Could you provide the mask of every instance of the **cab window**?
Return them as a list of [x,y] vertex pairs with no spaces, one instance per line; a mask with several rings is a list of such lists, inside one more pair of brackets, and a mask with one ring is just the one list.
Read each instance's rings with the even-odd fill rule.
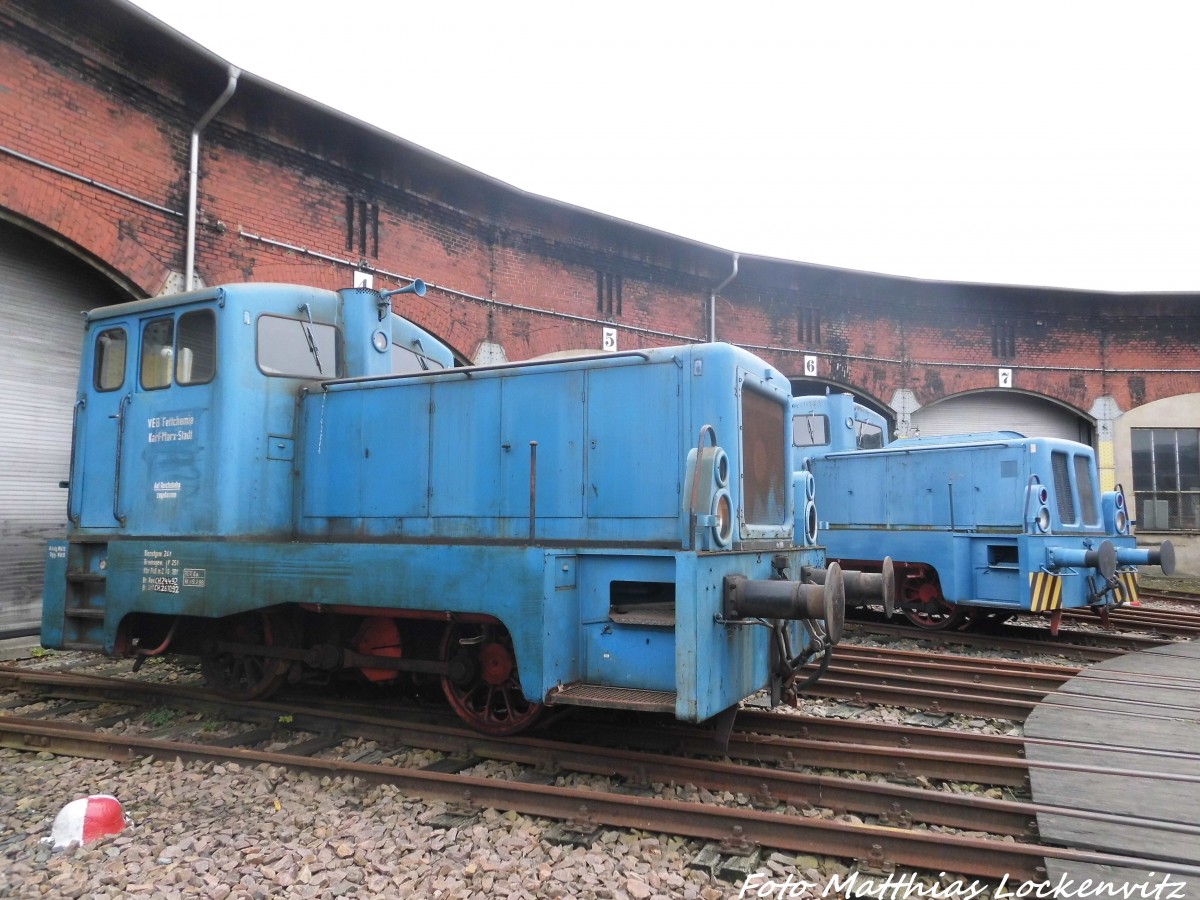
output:
[[266,375],[311,378],[335,378],[340,370],[337,329],[331,325],[300,319],[269,315],[261,315],[257,322],[256,356],[259,369]]
[[819,446],[828,445],[830,441],[827,416],[820,414],[807,414],[793,416],[793,446],[798,447]]
[[407,374],[444,368],[443,364],[423,354],[409,349],[398,344],[392,344],[391,353],[391,371],[395,374]]
[[94,354],[93,386],[98,391],[110,391],[119,389],[124,385],[127,350],[127,336],[124,328],[111,328],[100,332],[96,338]]
[[142,388],[148,390],[161,389],[169,386],[173,367],[174,350],[173,346],[174,320],[168,317],[149,320],[143,327],[141,351],[140,379]]
[[884,445],[882,428],[875,424],[855,419],[856,448],[860,450],[873,449],[881,449]]
[[215,316],[211,310],[200,310],[187,313],[181,316],[178,323],[178,345],[175,362],[175,380],[180,385],[204,384],[211,381],[215,374],[216,355],[215,334]]
[[140,366],[142,388],[148,390],[162,389],[171,385],[172,381],[183,386],[207,383],[214,378],[216,353],[215,338],[215,316],[211,310],[199,310],[180,315],[178,323],[171,317],[155,318],[144,324],[142,335]]

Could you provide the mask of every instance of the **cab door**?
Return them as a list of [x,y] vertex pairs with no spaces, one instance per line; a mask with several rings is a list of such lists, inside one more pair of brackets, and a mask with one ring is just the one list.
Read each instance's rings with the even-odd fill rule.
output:
[[75,409],[74,443],[69,488],[69,515],[83,528],[120,528],[118,504],[121,435],[132,397],[133,383],[132,347],[135,332],[130,322],[125,320],[111,320],[97,326],[81,372],[81,388]]
[[210,414],[216,375],[216,308],[212,306],[169,311],[146,319],[141,323],[137,384],[130,401],[121,409],[122,419],[118,436],[117,509],[130,533],[163,535],[211,533],[221,508],[222,487],[219,481]]

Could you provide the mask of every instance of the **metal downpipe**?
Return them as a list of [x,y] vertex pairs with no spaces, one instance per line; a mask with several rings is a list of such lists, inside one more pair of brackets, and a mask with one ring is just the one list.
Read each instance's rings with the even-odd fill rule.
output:
[[732,259],[733,266],[731,274],[719,285],[713,289],[710,295],[708,332],[707,341],[713,343],[716,339],[716,302],[718,293],[736,278],[739,268],[738,263],[740,254],[734,253]]
[[241,70],[231,65],[228,70],[228,82],[223,92],[193,128],[190,135],[189,183],[187,211],[187,226],[185,272],[185,290],[189,291],[193,289],[194,283],[197,202],[198,192],[200,133],[226,104],[236,89]]

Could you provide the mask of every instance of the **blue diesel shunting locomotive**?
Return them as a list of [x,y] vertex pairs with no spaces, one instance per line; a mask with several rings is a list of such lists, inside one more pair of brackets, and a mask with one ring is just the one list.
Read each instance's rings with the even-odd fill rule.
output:
[[1169,574],[1174,568],[1174,551],[1169,541],[1154,549],[1137,548],[1122,489],[1101,494],[1093,448],[1071,441],[1005,432],[887,440],[887,421],[846,394],[798,397],[793,400],[793,447],[798,470],[810,472],[820,486],[820,523],[828,557],[847,568],[879,571],[879,548],[886,545],[897,581],[896,602],[909,621],[932,630],[957,626],[969,615],[978,622],[1000,622],[1019,612],[1047,613],[1056,632],[1064,609],[1090,607],[1105,618],[1112,604],[1137,599],[1137,566],[1158,565]]
[[794,532],[789,381],[762,360],[729,345],[710,344],[481,367],[455,367],[450,349],[391,310],[393,292],[245,283],[98,309],[88,314],[68,495],[70,534],[49,544],[42,635],[46,647],[98,649],[114,655],[197,654],[209,685],[230,698],[262,698],[289,679],[327,679],[336,671],[355,670],[371,681],[410,680],[440,686],[459,715],[477,729],[503,735],[529,726],[546,706],[579,705],[662,711],[693,722],[716,716],[765,687],[776,701],[793,687],[800,666],[837,643],[845,591],[839,567],[825,568],[823,551]]

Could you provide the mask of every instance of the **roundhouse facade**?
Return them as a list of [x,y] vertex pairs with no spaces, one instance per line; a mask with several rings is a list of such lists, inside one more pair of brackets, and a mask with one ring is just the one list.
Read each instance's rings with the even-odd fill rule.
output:
[[922,281],[737,253],[529,194],[243,71],[121,0],[4,0],[0,5],[0,310],[7,324],[0,339],[0,498],[0,629],[37,621],[43,542],[65,528],[64,491],[79,339],[75,313],[91,306],[178,291],[193,285],[279,280],[335,289],[364,278],[388,288],[420,276],[431,285],[425,297],[397,297],[398,310],[454,347],[463,362],[526,358],[565,349],[664,346],[714,337],[748,347],[790,376],[799,392],[850,391],[885,415],[899,433],[1006,429],[1080,439],[1097,447],[1105,486],[1124,484],[1147,540],[1170,534],[1184,571],[1200,573],[1200,452],[1200,293],[1132,294]]

